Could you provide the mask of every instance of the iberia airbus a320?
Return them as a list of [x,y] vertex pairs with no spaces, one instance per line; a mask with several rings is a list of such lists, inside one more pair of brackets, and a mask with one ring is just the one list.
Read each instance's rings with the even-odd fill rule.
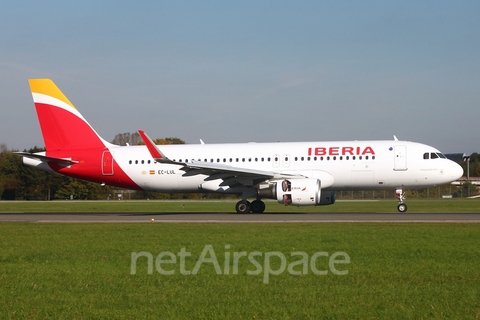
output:
[[435,148],[424,144],[397,140],[379,141],[335,141],[268,143],[203,144],[193,145],[156,145],[143,130],[138,131],[145,145],[139,146],[116,146],[101,138],[74,106],[50,79],[31,79],[29,82],[45,145],[46,151],[38,153],[20,153],[26,165],[68,176],[108,185],[132,189],[159,192],[240,194],[243,198],[235,205],[238,213],[263,213],[265,208],[264,198],[275,199],[283,205],[305,206],[328,205],[335,203],[337,190],[378,190],[395,189],[399,212],[406,212],[403,188],[424,188],[448,183],[461,177],[464,170],[456,163],[449,160]]

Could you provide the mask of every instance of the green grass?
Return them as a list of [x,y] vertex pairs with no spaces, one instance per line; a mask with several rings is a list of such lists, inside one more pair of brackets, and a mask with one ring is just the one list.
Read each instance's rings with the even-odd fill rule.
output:
[[[0,212],[122,212],[235,212],[235,201],[184,201],[179,200],[175,201],[37,201],[0,201]],[[267,208],[265,212],[381,212],[397,212],[395,199],[387,200],[363,201],[359,200],[353,201],[339,201],[333,205],[312,207],[313,206],[300,207],[290,206],[286,207],[274,201],[266,201]],[[429,200],[407,200],[408,212],[480,212],[480,199],[451,199]]]
[[[324,319],[447,318],[476,319],[480,317],[480,245],[480,224],[393,224],[388,223],[262,224],[44,224],[2,223],[0,227],[0,318],[31,319],[57,318],[78,319],[103,318],[135,319],[140,318],[165,319]],[[180,275],[178,264],[166,267],[175,271],[175,275],[148,274],[146,258],[137,260],[137,274],[131,275],[131,252],[146,251],[154,256],[166,251],[177,253],[182,247],[193,254],[187,258],[186,269],[192,270],[202,250],[208,243],[212,245],[222,265],[225,252],[279,251],[286,255],[289,262],[296,261],[288,255],[296,251],[305,251],[310,257],[314,252],[325,251],[330,255],[338,251],[345,251],[352,258],[349,264],[340,265],[339,269],[348,270],[348,275],[315,275],[311,273],[295,276],[285,272],[279,275],[272,275],[268,284],[264,284],[263,275],[248,275],[247,271],[255,268],[246,260],[240,260],[239,274],[217,275],[211,263],[204,263],[197,275]],[[317,269],[328,269],[327,259],[319,257]],[[278,260],[272,260],[274,269],[278,267]]]

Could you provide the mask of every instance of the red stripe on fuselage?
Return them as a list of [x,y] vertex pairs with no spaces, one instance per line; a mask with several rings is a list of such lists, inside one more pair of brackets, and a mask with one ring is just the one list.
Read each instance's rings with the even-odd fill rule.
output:
[[74,150],[47,152],[48,156],[59,158],[70,158],[79,163],[73,164],[69,167],[64,167],[54,163],[49,163],[49,166],[55,171],[61,174],[98,183],[104,183],[108,185],[125,188],[138,190],[142,190],[121,168],[115,160],[113,160],[113,175],[102,175],[102,157],[103,151],[108,150],[106,147],[96,149],[90,149]]

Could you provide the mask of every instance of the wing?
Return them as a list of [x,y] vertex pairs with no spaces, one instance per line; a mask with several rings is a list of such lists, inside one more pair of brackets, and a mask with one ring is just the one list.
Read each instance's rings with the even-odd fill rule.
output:
[[227,186],[232,188],[242,186],[251,187],[259,184],[267,180],[278,180],[288,178],[302,178],[305,176],[284,174],[267,171],[243,168],[222,164],[199,161],[185,162],[176,162],[169,159],[153,142],[143,130],[138,130],[139,133],[142,139],[155,161],[162,163],[176,164],[181,166],[181,170],[185,171],[184,176],[204,175],[208,176],[204,181],[210,181],[220,179],[224,181],[219,186]]

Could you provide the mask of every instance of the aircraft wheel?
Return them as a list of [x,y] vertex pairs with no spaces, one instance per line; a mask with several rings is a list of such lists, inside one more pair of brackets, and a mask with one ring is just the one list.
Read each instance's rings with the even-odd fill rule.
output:
[[236,208],[237,213],[241,214],[245,214],[250,212],[251,208],[251,205],[249,201],[245,200],[242,200],[238,202],[237,201]]
[[264,212],[266,207],[264,202],[260,200],[254,200],[251,204],[251,209],[253,213],[262,213]]
[[397,207],[398,211],[402,213],[407,211],[407,205],[403,203],[399,204]]

